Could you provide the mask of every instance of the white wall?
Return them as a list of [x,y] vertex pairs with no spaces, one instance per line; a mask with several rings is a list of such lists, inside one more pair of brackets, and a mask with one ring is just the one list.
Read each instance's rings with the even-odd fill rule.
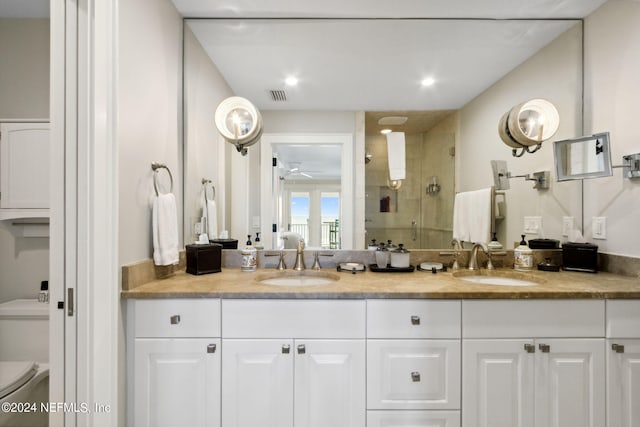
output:
[[[49,119],[49,19],[16,19],[0,18],[0,85],[0,119]],[[36,298],[40,287],[40,281],[49,279],[49,238],[21,238],[8,220],[0,223],[0,302],[20,298]]]
[[[543,232],[541,236],[529,235],[528,238],[544,237],[562,240],[561,232],[562,216],[575,216],[579,227],[581,212],[581,195],[579,182],[555,182],[553,141],[580,136],[582,132],[581,108],[582,74],[581,25],[577,24],[525,62],[467,105],[460,112],[460,128],[456,154],[456,191],[468,191],[493,186],[490,160],[506,160],[510,173],[518,175],[547,170],[551,172],[550,190],[541,191],[533,189],[533,182],[519,178],[510,180],[511,189],[506,192],[506,219],[498,225],[498,239],[507,247],[512,247],[514,240],[519,240],[522,233],[524,216],[543,216]],[[511,149],[502,142],[498,135],[498,123],[502,115],[515,105],[532,98],[545,98],[555,104],[560,113],[560,128],[552,141],[547,141],[538,152],[518,158],[512,156]]]
[[[622,164],[622,155],[640,152],[640,129],[638,125],[640,90],[639,78],[640,74],[640,2],[627,0],[610,0],[585,20],[585,134],[608,131],[611,137],[612,161],[614,165]],[[622,169],[614,169],[612,177],[584,180],[585,234],[589,241],[598,245],[601,252],[637,257],[640,255],[640,180],[634,181],[622,178]],[[605,216],[607,220],[607,240],[591,240],[591,224],[593,216]]]
[[[120,264],[127,264],[152,257],[151,214],[150,202],[153,195],[153,173],[150,166],[153,161],[166,164],[172,172],[174,181],[173,192],[177,199],[180,246],[182,241],[182,128],[182,19],[170,0],[138,0],[119,2],[119,39],[118,43],[119,63],[118,111],[119,171],[120,180],[119,193],[119,254]],[[161,179],[168,185],[168,175],[161,170]]]

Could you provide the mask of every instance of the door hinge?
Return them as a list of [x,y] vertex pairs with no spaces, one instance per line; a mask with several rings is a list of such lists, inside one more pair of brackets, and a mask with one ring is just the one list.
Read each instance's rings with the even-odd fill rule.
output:
[[277,167],[277,159],[276,157],[272,157],[272,167]]

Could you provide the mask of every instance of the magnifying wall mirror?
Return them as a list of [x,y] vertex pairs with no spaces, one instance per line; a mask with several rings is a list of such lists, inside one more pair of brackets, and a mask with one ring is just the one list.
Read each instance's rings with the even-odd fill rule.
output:
[[554,152],[557,180],[562,181],[591,178],[604,177],[612,175],[612,167],[610,151],[609,133],[606,132],[580,138],[564,140],[555,142]]

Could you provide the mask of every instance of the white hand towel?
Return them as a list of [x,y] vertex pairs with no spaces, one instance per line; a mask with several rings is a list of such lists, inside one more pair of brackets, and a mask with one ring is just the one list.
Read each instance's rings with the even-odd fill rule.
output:
[[178,233],[177,210],[175,198],[172,193],[158,195],[153,201],[152,218],[153,247],[154,249],[153,256],[155,265],[162,266],[177,264],[179,260],[178,247]]
[[460,193],[456,194],[454,202],[453,225],[453,238],[458,240],[476,243],[481,242],[487,243],[490,241],[491,225],[491,188],[487,188],[479,190]]
[[470,241],[470,232],[469,228],[470,220],[469,222],[470,209],[469,196],[467,192],[463,192],[455,194],[453,214],[453,238],[461,242]]
[[206,207],[207,229],[207,233],[210,239],[214,239],[218,237],[217,216],[217,211],[216,204],[215,200],[208,200]]
[[388,163],[389,169],[389,178],[392,180],[400,180],[405,179],[406,175],[405,169],[405,136],[404,132],[391,132],[387,134]]

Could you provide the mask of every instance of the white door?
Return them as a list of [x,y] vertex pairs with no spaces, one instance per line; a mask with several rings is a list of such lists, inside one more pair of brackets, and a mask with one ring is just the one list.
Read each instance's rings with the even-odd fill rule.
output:
[[222,385],[224,392],[222,396],[222,426],[227,427],[293,427],[293,340],[251,340],[229,339],[223,341],[223,362]]
[[369,340],[367,344],[367,409],[460,409],[460,340]]
[[545,340],[536,340],[536,365],[535,370],[536,405],[535,427],[600,427],[605,425],[605,372],[604,339],[547,339]]
[[220,371],[221,363],[219,339],[135,339],[134,398],[135,427],[172,427],[179,426],[202,427],[220,427]]
[[607,385],[608,397],[607,401],[608,427],[640,427],[640,339],[609,339],[607,343],[607,364],[608,368]]
[[532,427],[534,418],[534,371],[535,353],[530,353],[533,349],[533,340],[508,340],[463,340],[462,421],[463,427]]
[[364,427],[366,423],[365,402],[365,340],[295,340],[295,406],[294,410],[296,427]]

